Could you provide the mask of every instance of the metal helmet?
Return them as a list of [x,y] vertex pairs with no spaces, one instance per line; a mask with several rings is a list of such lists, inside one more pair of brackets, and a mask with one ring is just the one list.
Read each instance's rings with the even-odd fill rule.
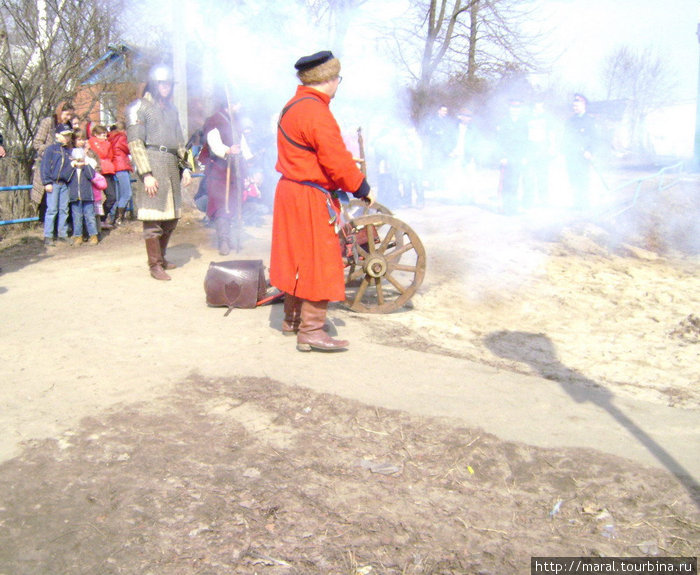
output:
[[159,64],[151,68],[149,72],[149,84],[155,84],[159,82],[165,82],[174,83],[174,77],[172,69],[168,66],[163,64]]

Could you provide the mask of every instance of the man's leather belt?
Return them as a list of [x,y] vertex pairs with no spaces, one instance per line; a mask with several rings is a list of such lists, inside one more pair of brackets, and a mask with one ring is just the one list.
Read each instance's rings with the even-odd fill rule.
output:
[[148,149],[156,150],[161,152],[168,153],[178,156],[178,149],[176,148],[171,148],[164,146],[160,146],[148,144],[146,147]]

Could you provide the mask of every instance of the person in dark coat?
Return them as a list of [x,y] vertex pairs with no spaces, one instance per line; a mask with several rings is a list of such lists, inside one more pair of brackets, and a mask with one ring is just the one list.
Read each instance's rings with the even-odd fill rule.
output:
[[457,129],[457,136],[455,140],[455,146],[450,155],[454,160],[454,169],[452,177],[454,180],[451,184],[459,191],[459,200],[469,203],[474,201],[476,161],[480,143],[480,136],[474,122],[472,109],[464,105],[457,113],[458,122]]
[[44,242],[46,246],[54,246],[54,229],[57,222],[57,233],[59,241],[68,242],[68,224],[69,194],[68,185],[73,175],[71,152],[73,145],[73,128],[68,124],[58,124],[55,129],[55,143],[46,148],[40,166],[40,174],[46,197],[47,208],[44,221]]
[[573,96],[572,107],[572,114],[566,123],[564,135],[564,150],[568,174],[573,193],[574,206],[580,209],[587,209],[590,205],[590,176],[596,141],[596,128],[594,120],[587,112],[588,99],[582,94],[578,93]]
[[230,233],[232,222],[239,216],[238,209],[242,206],[243,198],[238,198],[238,194],[242,195],[245,160],[252,156],[243,135],[236,115],[240,108],[240,102],[223,93],[219,94],[215,112],[205,122],[202,130],[204,135],[205,143],[199,156],[199,161],[205,165],[206,186],[208,197],[206,214],[213,221],[216,229],[218,249],[221,255],[229,255],[231,247]]
[[499,184],[502,210],[504,214],[509,215],[517,214],[519,207],[519,193],[528,144],[528,123],[524,113],[522,102],[519,98],[512,97],[509,101],[507,114],[497,126],[497,137],[500,153],[500,180]]
[[92,181],[95,175],[95,170],[86,160],[86,147],[87,137],[85,131],[80,131],[75,136],[75,145],[71,153],[71,165],[74,171],[68,185],[71,214],[73,225],[73,246],[80,246],[83,242],[83,223],[87,231],[89,245],[98,245],[98,233],[94,205],[94,198]]
[[427,148],[427,170],[431,177],[431,184],[436,189],[442,189],[446,186],[450,163],[449,158],[455,146],[457,133],[457,127],[454,118],[450,116],[448,107],[444,104],[439,106],[434,115],[427,120],[426,126]]
[[42,119],[32,140],[32,147],[35,153],[35,157],[33,171],[32,190],[30,192],[30,198],[39,208],[40,219],[45,222],[46,202],[45,190],[41,175],[41,161],[46,149],[50,146],[55,143],[55,130],[57,125],[62,124],[67,124],[71,125],[75,115],[75,111],[72,104],[64,101],[58,104],[53,114]]

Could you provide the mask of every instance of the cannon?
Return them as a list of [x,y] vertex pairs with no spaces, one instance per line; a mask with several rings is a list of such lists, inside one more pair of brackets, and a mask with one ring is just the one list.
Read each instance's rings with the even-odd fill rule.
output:
[[[345,271],[345,306],[351,310],[364,313],[390,313],[399,309],[407,304],[421,285],[426,272],[426,255],[424,246],[415,231],[402,221],[394,216],[390,209],[376,202],[370,206],[363,200],[354,199],[342,204],[341,225],[338,233]],[[205,279],[205,288],[208,306],[228,306],[227,314],[235,307],[260,306],[280,299],[284,294],[271,288],[250,298],[242,298],[243,291],[238,284],[250,283],[252,287],[245,293],[253,293],[260,288],[260,269],[262,260],[217,263],[213,261]],[[364,168],[364,153],[362,149],[361,132],[358,128],[361,154],[360,161]]]
[[394,216],[388,208],[375,202],[371,207],[361,200],[352,200],[343,206],[343,225],[339,234],[346,272],[346,297],[344,305],[353,311],[367,313],[390,313],[406,305],[419,288],[425,276],[426,256],[424,246],[415,231],[402,221]]
[[[423,245],[415,231],[393,215],[389,209],[375,202],[370,208],[363,200],[352,200],[342,208],[344,225],[340,228],[339,235],[346,274],[345,280],[346,294],[344,305],[353,311],[368,313],[390,313],[406,305],[422,283],[426,267],[426,257]],[[222,262],[211,262],[204,283],[207,305],[214,307],[228,307],[227,315],[236,307],[246,308],[259,306],[279,300],[284,294],[275,288],[266,287],[262,260],[238,260]]]

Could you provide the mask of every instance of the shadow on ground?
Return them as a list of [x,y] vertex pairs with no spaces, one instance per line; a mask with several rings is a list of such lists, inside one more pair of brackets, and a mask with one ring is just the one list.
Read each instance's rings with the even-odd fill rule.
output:
[[638,441],[670,472],[676,475],[688,491],[689,495],[700,509],[700,488],[687,470],[614,403],[614,395],[602,386],[564,365],[560,362],[554,345],[546,335],[523,332],[502,331],[487,335],[486,345],[499,357],[528,364],[539,375],[547,379],[559,382],[562,388],[577,403],[591,402],[605,411],[632,435]]

